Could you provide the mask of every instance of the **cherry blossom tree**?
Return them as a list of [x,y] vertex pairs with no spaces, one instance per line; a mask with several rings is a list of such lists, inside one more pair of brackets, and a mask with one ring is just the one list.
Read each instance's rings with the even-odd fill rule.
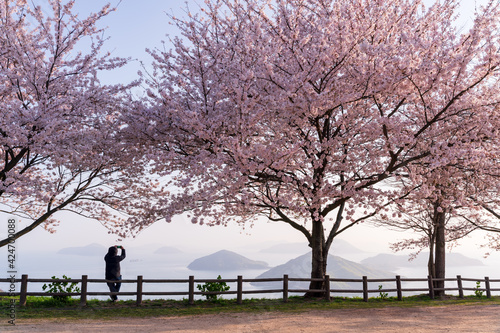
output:
[[467,169],[462,166],[455,165],[436,169],[426,179],[429,183],[414,185],[415,189],[403,200],[395,202],[390,209],[393,213],[384,212],[371,220],[375,225],[387,227],[392,229],[406,231],[410,230],[414,233],[411,238],[399,241],[392,244],[393,249],[397,251],[408,249],[417,250],[410,255],[410,260],[420,253],[424,249],[429,249],[428,262],[428,275],[436,279],[434,286],[436,295],[444,295],[444,283],[446,267],[446,247],[452,248],[461,239],[467,236],[474,231],[482,228],[475,222],[482,213],[478,214],[481,208],[476,201],[471,199],[479,188],[478,183],[472,168]]
[[[116,213],[126,198],[132,198],[134,188],[129,176],[122,173],[126,160],[126,147],[120,140],[120,114],[131,106],[127,91],[135,82],[128,86],[116,85],[104,85],[99,82],[98,73],[125,65],[127,59],[113,58],[101,51],[104,41],[103,32],[95,24],[113,10],[109,5],[85,18],[80,18],[71,10],[75,1],[47,0],[47,8],[36,7],[24,0],[2,0],[0,7],[0,104],[2,108],[0,120],[0,212],[17,215],[24,221],[32,221],[14,235],[16,239],[41,225],[52,232],[58,221],[54,214],[65,209],[98,220],[113,230],[119,228],[124,219]],[[0,240],[0,246],[7,244],[9,239]]]
[[171,193],[157,201],[158,214],[167,218],[189,211],[195,224],[223,225],[235,221],[241,224],[254,223],[259,216],[288,225],[304,235],[312,250],[312,278],[311,289],[320,289],[326,269],[326,258],[335,236],[376,213],[388,204],[409,194],[383,184],[391,179],[398,180],[403,174],[418,177],[417,162],[435,170],[462,154],[461,138],[473,137],[478,123],[486,122],[498,99],[499,36],[498,31],[499,7],[493,2],[478,12],[472,29],[461,32],[454,26],[459,1],[439,1],[427,8],[418,0],[361,0],[339,1],[312,0],[242,1],[208,0],[199,14],[190,13],[186,20],[171,17],[182,33],[182,37],[173,38],[173,50],[152,50],[153,70],[148,75],[150,107],[136,110],[128,129],[151,150],[145,156],[157,174],[170,176]]
[[[495,207],[499,204],[498,191],[500,184],[500,169],[498,161],[499,150],[498,139],[499,102],[492,99],[485,108],[491,110],[485,113],[489,118],[475,125],[474,135],[463,135],[459,142],[452,143],[462,153],[448,160],[448,164],[434,169],[425,163],[415,163],[411,178],[400,178],[401,184],[393,184],[405,188],[407,192],[412,192],[402,201],[395,202],[391,207],[396,213],[392,215],[384,213],[374,218],[376,224],[402,230],[414,230],[417,234],[417,238],[406,239],[393,244],[395,250],[415,249],[419,252],[425,248],[429,248],[428,272],[431,277],[445,279],[445,268],[446,246],[453,247],[458,241],[476,230],[499,232],[499,220],[495,218]],[[444,280],[435,282],[435,288],[444,288]],[[446,137],[454,136],[454,133],[445,133]],[[444,294],[444,290],[437,293]]]

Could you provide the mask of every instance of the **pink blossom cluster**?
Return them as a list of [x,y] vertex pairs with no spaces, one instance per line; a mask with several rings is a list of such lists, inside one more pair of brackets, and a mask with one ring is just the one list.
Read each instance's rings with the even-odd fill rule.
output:
[[47,16],[41,7],[37,7],[25,0],[4,0],[0,6],[0,102],[2,107],[0,121],[0,210],[33,222],[15,235],[20,236],[40,225],[50,230],[57,224],[56,213],[67,209],[78,214],[98,219],[114,230],[123,223],[124,218],[115,213],[123,204],[123,200],[133,194],[133,183],[124,172],[124,166],[129,164],[126,146],[120,138],[120,130],[123,126],[119,117],[130,105],[128,91],[131,86],[113,85],[106,86],[99,82],[98,73],[123,66],[128,60],[109,56],[101,52],[104,41],[103,32],[96,24],[112,10],[109,5],[83,19],[71,11],[75,1],[64,2],[57,0],[48,1],[52,10]]
[[194,223],[225,224],[234,221],[244,224],[263,214],[273,221],[287,223],[304,234],[313,249],[313,265],[326,265],[324,258],[334,237],[340,232],[381,212],[385,215],[406,198],[406,203],[432,199],[439,204],[438,210],[472,208],[478,204],[473,201],[498,190],[497,154],[498,148],[500,5],[493,1],[477,12],[471,29],[459,29],[456,24],[459,1],[438,1],[428,8],[418,0],[372,0],[326,1],[319,0],[242,1],[206,1],[200,14],[189,14],[187,20],[171,17],[183,35],[174,39],[173,50],[149,50],[154,59],[152,72],[147,75],[149,107],[135,111],[134,133],[152,149],[148,156],[154,170],[163,175],[175,174],[168,185],[180,189],[159,200],[160,213],[168,219],[189,210]]

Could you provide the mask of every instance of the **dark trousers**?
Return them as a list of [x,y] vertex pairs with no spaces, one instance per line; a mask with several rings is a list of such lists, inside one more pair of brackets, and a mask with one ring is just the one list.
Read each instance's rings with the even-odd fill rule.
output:
[[[121,282],[107,282],[107,284],[109,288],[110,292],[119,292],[119,291],[121,287]],[[116,295],[112,295],[110,296],[112,300],[117,300],[117,296]],[[121,275],[116,281],[120,281],[122,279]],[[107,279],[110,280],[112,279]]]

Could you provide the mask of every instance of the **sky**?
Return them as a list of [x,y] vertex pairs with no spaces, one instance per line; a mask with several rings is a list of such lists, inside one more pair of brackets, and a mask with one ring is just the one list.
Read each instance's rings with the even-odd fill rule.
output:
[[[61,223],[56,233],[50,234],[40,227],[19,239],[18,246],[24,249],[35,250],[41,248],[45,250],[57,250],[61,248],[73,246],[84,246],[94,242],[108,246],[120,243],[125,247],[144,246],[174,246],[182,249],[197,248],[208,253],[223,249],[233,250],[243,247],[260,246],[264,247],[274,243],[284,243],[305,242],[304,236],[287,225],[268,222],[263,218],[252,228],[243,229],[239,226],[213,227],[194,225],[182,218],[175,218],[172,223],[159,222],[146,229],[135,238],[117,242],[117,237],[108,233],[107,229],[98,222],[67,213],[59,213]],[[129,65],[109,75],[102,75],[103,83],[127,83],[137,78],[137,71],[141,69],[140,61],[144,61],[146,68],[152,60],[144,49],[149,48],[162,47],[162,40],[168,41],[167,35],[174,36],[178,33],[174,26],[170,24],[166,12],[180,17],[185,15],[185,1],[171,0],[123,0],[119,2],[115,0],[112,4],[119,3],[117,11],[111,14],[103,20],[102,24],[107,26],[106,35],[110,37],[106,44],[106,49],[112,52],[112,56],[128,57],[132,59]],[[371,252],[390,252],[389,242],[399,240],[405,236],[400,233],[367,226],[359,225],[339,236],[360,249]],[[76,9],[83,14],[97,10],[108,2],[103,0],[77,0]],[[476,253],[485,251],[478,250],[476,244],[482,241],[484,237],[481,233],[478,237],[466,240],[461,252]],[[462,18],[465,22],[473,16],[475,1],[466,0],[462,7]],[[191,0],[186,2],[194,12],[198,6],[195,1]],[[6,230],[0,230],[0,236],[6,236]],[[32,0],[36,3],[42,3],[42,0]],[[484,1],[476,1],[477,5],[486,2]]]

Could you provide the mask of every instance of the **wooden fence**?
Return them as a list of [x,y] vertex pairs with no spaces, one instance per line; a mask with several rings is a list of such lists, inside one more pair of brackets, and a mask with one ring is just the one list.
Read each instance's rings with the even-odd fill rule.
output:
[[[457,274],[456,278],[435,279],[431,277],[423,278],[405,278],[399,277],[383,279],[368,279],[365,275],[360,279],[331,278],[327,275],[324,279],[298,278],[292,278],[285,274],[282,278],[250,279],[244,279],[241,275],[234,279],[195,279],[194,275],[186,279],[144,279],[142,275],[134,279],[127,279],[119,281],[124,284],[131,283],[136,285],[136,292],[120,292],[116,293],[106,292],[92,292],[87,290],[90,283],[97,283],[116,282],[103,279],[89,279],[87,275],[83,275],[81,279],[46,279],[28,278],[28,275],[22,275],[22,279],[0,279],[0,283],[10,283],[10,292],[0,292],[0,296],[20,296],[20,306],[25,306],[27,296],[63,296],[80,297],[80,305],[86,305],[88,296],[104,296],[108,295],[129,296],[136,296],[136,305],[141,305],[144,296],[187,296],[190,304],[194,304],[194,295],[236,295],[237,304],[242,304],[243,294],[261,294],[278,293],[282,294],[283,302],[287,302],[289,293],[300,293],[313,292],[323,294],[325,299],[329,301],[334,294],[353,294],[362,295],[364,301],[367,302],[370,294],[396,293],[398,301],[403,299],[403,293],[428,293],[430,298],[434,298],[436,291],[458,291],[459,297],[464,298],[464,291],[472,291],[476,293],[486,293],[487,298],[491,297],[492,292],[500,291],[500,288],[491,288],[491,284],[500,282],[500,279],[490,279],[486,276],[484,279],[464,278]],[[80,292],[66,293],[34,292],[28,290],[29,283],[53,283],[56,282],[80,283]],[[236,283],[236,290],[220,292],[195,292],[195,283],[207,283],[214,282]],[[180,283],[188,285],[186,291],[161,291],[147,292],[143,290],[145,284],[171,284]],[[289,289],[289,283],[298,281],[304,282],[319,281],[324,281],[324,289],[319,290],[299,289]],[[282,287],[278,289],[244,290],[243,283],[271,283],[269,282],[280,283]],[[362,289],[330,289],[332,282],[360,283]],[[425,285],[425,288],[402,288],[403,282],[419,282]],[[380,284],[378,289],[368,289],[369,283],[392,283],[394,288],[382,288]],[[434,288],[434,281],[454,282],[455,287]],[[484,289],[477,286],[468,288],[463,287],[463,282],[467,281],[482,284]],[[21,283],[20,290],[15,292],[15,283]]]

